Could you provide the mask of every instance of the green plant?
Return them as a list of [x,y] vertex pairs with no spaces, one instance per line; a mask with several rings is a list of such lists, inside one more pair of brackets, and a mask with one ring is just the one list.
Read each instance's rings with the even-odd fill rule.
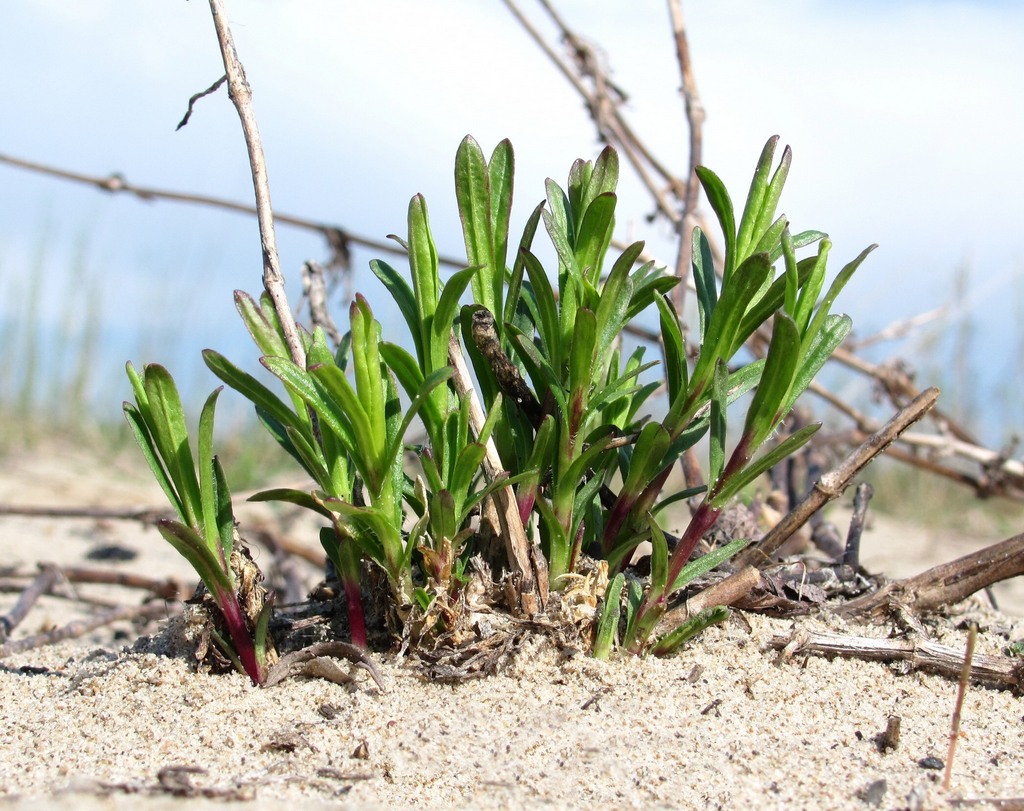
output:
[[[271,490],[256,497],[299,503],[328,519],[320,538],[344,584],[354,642],[366,644],[360,564],[368,559],[386,573],[393,610],[406,629],[429,634],[442,613],[450,625],[475,531],[472,519],[477,507],[499,488],[513,487],[520,518],[546,557],[552,590],[561,590],[590,554],[604,558],[615,574],[597,622],[594,655],[607,657],[622,630],[622,645],[632,652],[668,653],[728,612],[715,607],[676,627],[659,628],[673,594],[744,547],[740,538],[691,562],[696,545],[740,491],[808,441],[817,425],[769,443],[796,400],[850,329],[849,318],[829,312],[837,295],[869,251],[843,268],[827,291],[824,285],[830,242],[818,231],[790,235],[787,219],[775,213],[791,162],[788,148],[773,174],[776,137],[765,145],[738,226],[730,198],[718,177],[703,167],[697,173],[724,231],[725,258],[719,283],[707,237],[697,228],[693,234],[693,267],[700,320],[698,352],[691,371],[678,316],[666,294],[680,281],[642,260],[643,242],[610,257],[618,175],[617,153],[607,147],[594,162],[576,161],[564,189],[547,180],[545,201],[533,210],[509,265],[509,229],[515,158],[507,140],[488,159],[468,136],[456,153],[456,189],[468,264],[443,283],[424,198],[410,201],[407,237],[409,278],[379,259],[370,266],[397,303],[409,329],[411,349],[384,341],[366,299],[359,295],[350,307],[350,332],[334,352],[320,329],[301,333],[306,366],[293,362],[271,304],[237,292],[237,306],[262,355],[261,362],[284,384],[288,403],[211,349],[204,354],[207,364],[222,380],[252,401],[265,428],[317,483],[313,491]],[[645,362],[643,347],[623,358],[620,337],[633,319],[652,306],[659,312],[668,407],[659,421],[644,407],[661,382],[643,379],[655,363]],[[664,493],[672,466],[706,434],[710,449],[708,487]],[[473,363],[486,417],[474,424],[468,400],[451,383],[450,353],[465,351]],[[703,498],[673,550],[656,517],[668,504],[703,493]],[[645,589],[622,573],[637,546],[647,539],[653,547],[650,581]],[[420,417],[427,439],[417,448],[420,470],[405,470],[406,433],[415,415]],[[729,406],[752,391],[741,433],[726,454]],[[555,250],[557,269],[549,274],[531,248],[541,222]],[[507,474],[485,482],[481,468],[488,443],[493,443]],[[758,332],[767,346],[760,360],[737,366],[739,351]],[[796,251],[816,243],[817,254],[797,260]],[[459,307],[467,288],[474,302]]]
[[269,659],[275,655],[272,646],[268,648],[268,626],[273,600],[266,598],[254,573],[255,565],[242,553],[236,531],[229,489],[220,462],[212,452],[215,403],[221,389],[215,390],[206,401],[199,420],[197,472],[181,401],[172,377],[161,365],[147,365],[140,375],[129,362],[127,369],[136,403],[124,403],[124,413],[152,471],[181,520],[158,520],[157,530],[194,568],[214,601],[227,632],[226,639],[215,626],[211,634],[224,654],[256,684],[264,683]]

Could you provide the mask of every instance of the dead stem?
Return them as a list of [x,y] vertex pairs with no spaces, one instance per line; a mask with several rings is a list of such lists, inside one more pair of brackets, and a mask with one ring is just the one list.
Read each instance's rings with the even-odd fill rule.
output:
[[[927,640],[915,639],[882,639],[822,633],[800,629],[789,634],[773,636],[770,647],[781,651],[780,658],[786,660],[799,653],[813,653],[825,656],[838,656],[868,660],[890,662],[900,661],[908,663],[910,669],[930,672],[957,679],[965,668],[963,651]],[[971,679],[980,684],[1001,688],[1024,689],[1024,663],[1009,657],[977,655],[973,659],[970,671]]]
[[[506,544],[507,558],[516,578],[521,610],[529,617],[538,614],[548,600],[548,575],[546,562],[543,556],[527,537],[514,495],[509,487],[498,488],[484,503],[485,517],[490,519]],[[477,395],[457,336],[453,331],[449,346],[449,362],[454,370],[451,380],[458,396],[469,400],[470,421],[474,434],[478,435],[485,422],[484,411]],[[485,445],[484,474],[489,482],[503,474],[504,468],[493,441],[490,437]]]
[[1024,574],[1024,532],[1008,539],[964,556],[951,562],[941,564],[913,577],[889,583],[874,593],[850,601],[836,608],[836,612],[844,616],[853,617],[879,613],[896,604],[905,605],[919,612],[934,610],[946,605],[952,605],[997,582]]
[[806,497],[787,515],[758,543],[750,547],[738,556],[736,565],[769,565],[775,551],[827,503],[839,497],[859,472],[878,455],[884,451],[911,425],[923,417],[933,406],[940,392],[935,387],[926,390],[847,456],[837,467],[820,477]]
[[175,603],[146,603],[140,606],[120,606],[103,612],[87,619],[77,620],[55,629],[18,640],[0,645],[0,659],[13,654],[51,645],[70,639],[74,639],[103,626],[123,620],[138,621],[169,617],[176,612]]
[[[253,216],[258,213],[255,206],[212,196],[195,193],[175,191],[134,184],[127,181],[122,173],[114,172],[106,176],[98,176],[75,172],[0,153],[0,163],[73,182],[92,186],[109,193],[122,193],[134,196],[143,201],[159,200],[211,207]],[[351,232],[339,225],[325,223],[284,213],[274,212],[275,223],[315,232],[325,237],[332,255],[346,253],[349,243],[392,255],[407,256],[407,250],[392,241],[377,240]],[[454,268],[465,267],[465,261],[439,255],[439,264]],[[331,267],[343,265],[342,261],[331,261]]]
[[264,261],[263,284],[272,301],[293,361],[301,368],[305,368],[305,353],[287,298],[277,250],[269,184],[264,153],[252,104],[252,93],[234,45],[222,0],[210,0],[210,7],[227,77],[229,96],[239,115],[249,157]]
[[978,631],[977,625],[971,624],[969,631],[961,675],[959,681],[957,696],[951,722],[951,728],[943,786],[944,791],[949,791],[957,743],[959,736],[962,709],[970,681],[971,671]]

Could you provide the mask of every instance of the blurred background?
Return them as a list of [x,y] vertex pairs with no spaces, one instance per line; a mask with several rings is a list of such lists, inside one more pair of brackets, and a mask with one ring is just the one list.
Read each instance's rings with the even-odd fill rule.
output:
[[[944,405],[991,445],[1003,444],[1024,425],[1024,171],[1019,134],[1024,131],[1024,6],[1011,2],[725,2],[684,3],[696,80],[706,112],[703,161],[724,179],[739,205],[764,140],[777,132],[795,153],[782,208],[797,229],[818,228],[831,235],[833,272],[873,241],[880,244],[839,300],[862,340],[898,320],[946,308],[903,338],[874,344],[865,354],[877,361],[898,353],[918,370],[918,383],[944,386]],[[518,154],[514,239],[550,176],[562,183],[574,158],[594,158],[601,148],[584,104],[499,0],[352,3],[235,1],[228,4],[230,23],[251,84],[277,211],[341,227],[371,240],[405,232],[407,200],[416,192],[426,196],[440,253],[464,258],[452,178],[455,149],[470,132],[488,153],[501,138],[510,138]],[[120,421],[120,403],[129,393],[123,363],[162,362],[177,376],[186,399],[197,405],[216,382],[198,355],[208,345],[253,369],[256,355],[233,308],[232,290],[260,291],[262,263],[255,219],[216,209],[112,194],[0,164],[0,405],[9,416],[71,423]],[[224,90],[199,101],[189,125],[175,132],[191,97],[223,74],[207,3],[17,0],[6,5],[0,37],[0,154],[97,176],[119,173],[132,184],[251,202],[253,192],[239,122]],[[630,96],[624,113],[653,150],[683,176],[688,140],[669,16],[664,3],[623,4],[562,0],[556,6],[568,24],[597,49],[616,83]],[[669,265],[675,258],[674,235],[634,176],[623,170],[618,237],[644,240]],[[366,265],[376,252],[353,247],[350,278],[335,291],[338,319],[348,289],[366,294],[389,335],[396,312]],[[281,260],[295,302],[302,262],[330,256],[322,236],[283,225],[278,231]],[[870,381],[845,375],[835,383],[848,400],[869,405]],[[521,5],[552,42],[556,33],[532,0]],[[241,419],[242,403],[234,396],[223,399],[222,414]]]

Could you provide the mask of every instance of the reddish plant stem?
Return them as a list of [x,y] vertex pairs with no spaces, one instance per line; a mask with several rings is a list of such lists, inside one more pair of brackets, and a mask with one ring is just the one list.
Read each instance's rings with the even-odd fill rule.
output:
[[219,591],[215,593],[217,604],[224,618],[232,644],[245,672],[250,678],[255,686],[259,686],[264,682],[265,674],[257,656],[253,636],[253,632],[249,627],[235,593]]

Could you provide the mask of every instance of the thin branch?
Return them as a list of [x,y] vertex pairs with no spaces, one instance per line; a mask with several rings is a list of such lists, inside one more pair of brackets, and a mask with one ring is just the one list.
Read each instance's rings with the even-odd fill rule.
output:
[[47,592],[54,584],[58,580],[59,574],[58,568],[52,565],[42,566],[42,570],[38,575],[20,595],[14,606],[6,615],[0,616],[0,644],[5,643],[14,629],[21,623],[41,596]]
[[[807,652],[828,656],[835,656],[885,662],[900,661],[907,662],[911,669],[932,672],[951,678],[958,678],[963,669],[964,658],[962,651],[926,640],[914,639],[880,639],[822,633],[800,630],[787,635],[779,635],[772,638],[770,646],[781,650],[783,659],[788,659],[799,653]],[[995,687],[1021,689],[1024,685],[1024,663],[1015,658],[977,655],[972,659],[971,678],[976,682]]]
[[[678,224],[679,241],[675,275],[682,279],[689,278],[692,247],[690,236],[696,222],[695,216],[699,195],[699,186],[695,171],[702,159],[703,125],[705,113],[698,91],[691,61],[682,8],[680,0],[669,0],[669,8],[672,22],[681,79],[681,88],[689,133],[689,162],[685,194],[682,204],[681,217]],[[682,313],[685,303],[686,287],[682,283],[673,291],[677,312]]]
[[[207,195],[174,191],[129,183],[121,173],[113,173],[104,177],[75,172],[7,155],[0,154],[0,162],[11,166],[73,182],[94,186],[105,192],[129,194],[145,201],[166,201],[207,206],[253,216],[257,214],[256,206]],[[342,227],[275,211],[274,218],[275,223],[318,233],[326,239],[333,256],[332,267],[345,264],[341,259],[347,252],[347,245],[352,244],[392,255],[407,256],[407,251],[392,240],[375,240],[349,231]],[[465,261],[439,255],[439,264],[460,269],[465,267]]]
[[[517,587],[521,609],[528,616],[535,616],[547,602],[548,590],[548,573],[544,557],[527,537],[514,495],[510,487],[503,487],[496,490],[484,503],[484,509],[490,513],[490,518],[506,545],[507,558],[515,576],[520,581]],[[457,335],[453,331],[449,345],[449,362],[454,369],[452,383],[459,398],[469,400],[470,424],[478,437],[486,418],[473,384]],[[505,472],[492,437],[485,444],[485,456],[482,463],[485,476],[490,483]]]
[[736,561],[737,565],[770,564],[774,552],[815,513],[828,502],[840,496],[859,472],[873,459],[888,448],[910,425],[919,420],[933,407],[939,393],[937,389],[931,388],[924,392],[851,453],[835,468],[820,478],[805,498],[762,539],[739,555]]
[[176,131],[182,129],[189,121],[193,113],[195,104],[198,100],[215,92],[226,82],[228,77],[225,75],[220,78],[205,90],[199,92],[190,97],[186,113],[176,127]]
[[269,185],[265,157],[252,104],[252,93],[234,45],[222,0],[210,0],[210,7],[228,81],[229,96],[239,115],[248,153],[253,182],[264,264],[263,281],[281,325],[284,338],[294,362],[301,368],[305,368],[305,352],[287,298],[277,250]]
[[960,733],[960,728],[963,706],[970,679],[978,629],[976,624],[970,625],[962,672],[958,687],[957,697],[952,718],[946,766],[943,783],[943,791],[949,791],[955,754]]
[[913,608],[918,611],[927,611],[954,604],[995,583],[1024,574],[1024,532],[952,561],[931,568],[913,577],[889,583],[877,591],[847,602],[836,608],[836,613],[846,616],[863,616],[884,611],[896,604]]
[[47,646],[63,641],[80,637],[96,629],[112,623],[124,620],[140,621],[172,616],[171,606],[161,603],[149,603],[139,606],[120,606],[101,613],[87,619],[77,620],[50,631],[0,645],[0,659],[13,654]]

